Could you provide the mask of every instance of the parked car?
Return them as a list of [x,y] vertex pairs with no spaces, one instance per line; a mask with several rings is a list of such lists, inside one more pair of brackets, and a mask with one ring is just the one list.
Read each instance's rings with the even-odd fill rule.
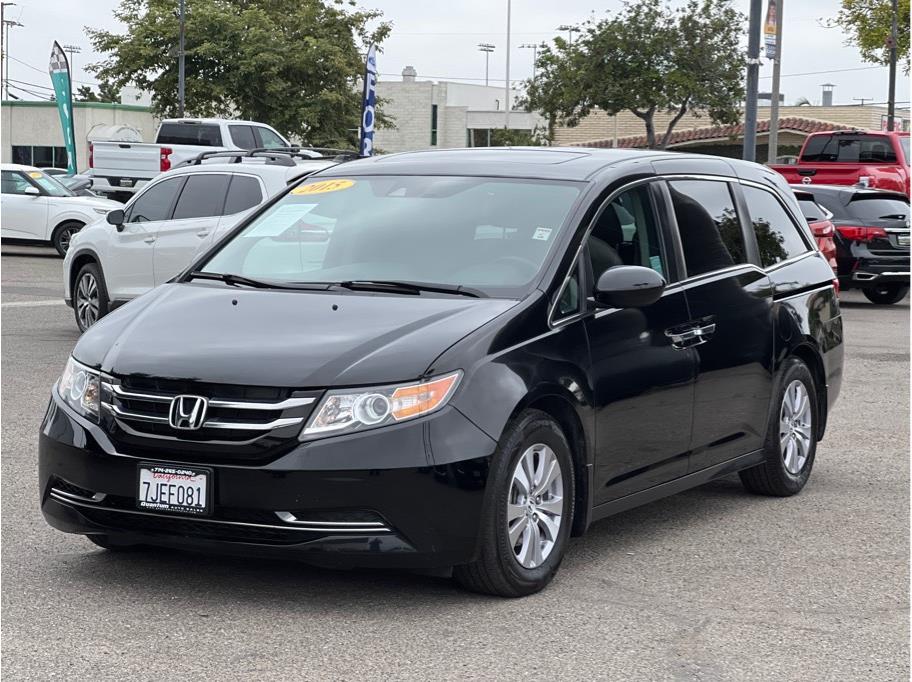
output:
[[797,164],[776,164],[769,166],[782,174],[789,183],[821,185],[854,185],[901,192],[910,195],[910,132],[888,132],[853,130],[814,133],[808,136],[799,154]]
[[[815,202],[813,194],[799,187],[793,187],[799,207],[808,223],[817,244],[818,248],[827,260],[835,274],[837,270],[835,235],[835,227],[832,221],[833,214],[821,205]],[[838,278],[836,282],[838,288]]]
[[0,203],[2,207],[2,226],[0,232],[4,241],[13,242],[48,244],[53,246],[61,256],[65,255],[73,235],[88,223],[94,222],[121,204],[103,198],[79,196],[38,168],[15,164],[0,164]]
[[208,151],[235,150],[249,150],[259,148],[282,148],[291,146],[286,139],[268,125],[250,121],[215,119],[165,119],[160,123],[154,143],[137,143],[118,141],[96,141],[89,143],[89,173],[93,176],[93,190],[126,201],[133,194],[159,174],[169,170]]
[[832,275],[782,177],[759,165],[704,156],[615,149],[493,148],[388,155],[337,166],[300,182],[256,210],[177,278],[112,313],[82,335],[54,388],[39,437],[40,504],[48,523],[112,550],[138,544],[292,557],[328,565],[452,567],[456,579],[471,590],[515,597],[541,590],[554,576],[573,536],[604,517],[738,471],[748,491],[773,496],[795,495],[805,486],[842,380],[843,325]]
[[908,292],[910,281],[910,225],[909,198],[901,193],[851,187],[803,185],[800,189],[811,195],[816,203],[828,210],[835,229],[837,272],[841,289],[860,289],[866,298],[875,304],[890,305],[902,300]]
[[298,179],[335,163],[332,159],[307,159],[305,163],[295,163],[296,154],[254,151],[244,155],[217,152],[204,154],[193,163],[165,173],[146,186],[127,204],[84,229],[73,242],[64,262],[64,299],[74,310],[77,326],[84,331],[111,310],[175,276],[189,264],[197,253],[214,243],[249,210]]
[[71,191],[78,196],[99,196],[91,191],[92,181],[91,176],[83,174],[69,174],[68,169],[52,168],[43,168],[42,171],[48,175],[52,176]]

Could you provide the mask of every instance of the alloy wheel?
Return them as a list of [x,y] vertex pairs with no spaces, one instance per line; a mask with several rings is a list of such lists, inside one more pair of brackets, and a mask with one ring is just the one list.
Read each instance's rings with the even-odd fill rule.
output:
[[796,379],[789,384],[784,394],[780,411],[780,425],[779,429],[780,445],[780,450],[786,470],[793,475],[798,475],[807,461],[810,452],[812,433],[811,404],[805,383]]
[[69,248],[72,236],[78,232],[80,228],[78,227],[66,227],[68,228],[63,228],[58,238],[58,243],[62,251],[66,253]]
[[83,329],[87,329],[97,321],[99,309],[99,299],[98,284],[94,275],[90,272],[85,272],[80,278],[77,286],[75,302],[77,315]]
[[530,569],[540,566],[553,550],[559,534],[563,515],[563,482],[560,462],[552,449],[544,444],[539,443],[531,446],[522,453],[513,472],[507,503],[507,528],[510,546],[518,563],[525,568]]

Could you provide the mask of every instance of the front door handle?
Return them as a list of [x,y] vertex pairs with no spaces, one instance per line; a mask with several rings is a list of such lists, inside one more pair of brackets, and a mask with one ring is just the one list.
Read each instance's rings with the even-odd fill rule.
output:
[[145,243],[150,244],[154,243],[155,240],[156,242],[156,237],[152,236],[145,238],[144,241]]
[[197,232],[196,235],[197,236],[201,238],[208,236],[209,232],[209,230],[205,229]]
[[664,334],[671,340],[672,347],[676,349],[687,349],[707,342],[714,333],[716,328],[715,323],[706,323],[708,324],[684,325],[667,329]]

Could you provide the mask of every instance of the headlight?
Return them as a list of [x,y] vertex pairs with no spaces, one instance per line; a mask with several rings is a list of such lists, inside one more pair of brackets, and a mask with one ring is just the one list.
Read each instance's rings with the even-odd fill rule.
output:
[[57,389],[60,396],[67,404],[78,413],[94,420],[98,420],[100,403],[100,378],[99,373],[77,362],[70,357],[58,382]]
[[328,392],[319,405],[301,433],[302,441],[319,434],[348,432],[381,426],[419,417],[435,411],[444,406],[454,392],[462,374],[458,371],[453,373],[424,382],[365,389],[347,389]]

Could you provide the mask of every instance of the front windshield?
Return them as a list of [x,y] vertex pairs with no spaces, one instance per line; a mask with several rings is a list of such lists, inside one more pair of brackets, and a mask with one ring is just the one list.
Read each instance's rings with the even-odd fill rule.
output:
[[49,195],[55,197],[67,197],[76,196],[73,192],[60,183],[57,179],[40,171],[29,171],[28,174],[31,179],[41,187],[41,189]]
[[404,281],[472,287],[491,295],[515,295],[536,278],[558,237],[563,222],[580,191],[579,183],[503,178],[378,176],[368,177],[313,179],[295,188],[225,244],[210,260],[196,269],[280,282]]

